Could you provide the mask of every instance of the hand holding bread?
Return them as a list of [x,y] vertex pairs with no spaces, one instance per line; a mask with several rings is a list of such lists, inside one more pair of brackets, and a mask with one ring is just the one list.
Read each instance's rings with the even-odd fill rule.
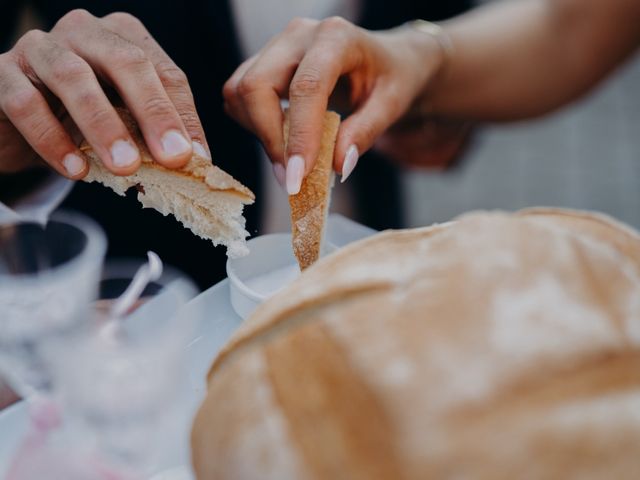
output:
[[242,214],[244,206],[253,203],[255,197],[251,191],[221,169],[212,164],[211,160],[194,153],[184,167],[176,169],[169,169],[157,163],[152,157],[132,116],[126,109],[118,108],[117,111],[141,154],[142,162],[136,173],[126,176],[117,176],[111,173],[100,160],[94,149],[85,140],[80,149],[89,161],[89,169],[83,180],[87,182],[99,182],[123,196],[130,187],[138,189],[138,199],[144,207],[155,209],[164,215],[172,214],[187,228],[200,237],[211,240],[214,245],[226,245],[228,256],[233,257],[245,255],[247,251],[245,239],[249,234],[245,229],[245,220]]
[[[296,194],[302,179],[311,172],[320,149],[323,117],[339,78],[347,79],[350,114],[344,121],[338,134],[332,167],[345,180],[355,168],[359,156],[372,146],[376,138],[404,114],[418,94],[440,69],[444,59],[437,41],[406,27],[379,32],[367,31],[335,16],[325,20],[295,19],[257,55],[242,64],[224,86],[225,109],[240,123],[259,137],[272,161],[287,169],[287,188],[290,194]],[[280,128],[284,118],[279,104],[281,96],[289,100],[291,127],[286,143]]]
[[31,30],[20,38],[11,50],[0,55],[0,173],[18,171],[34,164],[39,157],[60,174],[75,179],[81,179],[89,169],[74,140],[84,137],[107,170],[116,175],[130,175],[141,165],[142,157],[136,143],[109,100],[110,89],[103,86],[110,85],[117,92],[136,120],[149,151],[157,162],[167,168],[178,168],[186,164],[194,151],[201,156],[209,156],[204,133],[197,114],[188,82],[184,74],[156,42],[139,20],[127,13],[114,13],[98,19],[85,10],[73,10],[62,17],[49,32]]

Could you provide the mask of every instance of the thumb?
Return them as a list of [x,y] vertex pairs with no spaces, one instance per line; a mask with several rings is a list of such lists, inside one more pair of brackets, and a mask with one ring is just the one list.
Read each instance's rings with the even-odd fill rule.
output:
[[341,125],[336,144],[334,160],[334,169],[342,175],[341,182],[345,182],[355,168],[360,155],[367,151],[381,134],[394,123],[403,111],[398,98],[393,93],[391,89],[384,87],[377,87],[371,94],[362,106],[346,119]]

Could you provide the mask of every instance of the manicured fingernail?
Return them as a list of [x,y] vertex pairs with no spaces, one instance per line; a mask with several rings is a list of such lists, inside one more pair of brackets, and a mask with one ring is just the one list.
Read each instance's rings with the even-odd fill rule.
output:
[[290,157],[286,168],[286,184],[288,195],[295,195],[299,193],[304,175],[305,167],[304,160],[300,155],[295,155]]
[[272,167],[273,169],[274,175],[280,186],[285,190],[286,190],[286,171],[284,167],[281,163],[274,163]]
[[192,143],[192,147],[193,151],[195,154],[208,160],[211,160],[211,156],[209,153],[201,143],[197,141],[193,141]]
[[359,153],[357,148],[355,145],[351,145],[347,150],[343,164],[341,180],[341,183],[344,183],[353,171],[355,168],[359,159]]
[[177,130],[168,130],[162,137],[161,142],[164,155],[169,158],[182,155],[188,152],[192,147],[190,142]]
[[112,144],[111,151],[113,166],[121,168],[128,167],[136,163],[139,157],[138,149],[128,142],[124,140],[117,140]]
[[71,153],[65,156],[62,161],[64,167],[67,173],[71,178],[78,175],[84,171],[86,167],[86,163],[84,159],[75,154]]

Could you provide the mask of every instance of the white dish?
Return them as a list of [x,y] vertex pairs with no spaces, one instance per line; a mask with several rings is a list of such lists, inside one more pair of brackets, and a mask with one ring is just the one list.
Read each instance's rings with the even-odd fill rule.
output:
[[[226,268],[230,284],[230,302],[236,313],[243,319],[248,317],[258,306],[294,280],[300,274],[298,266],[292,250],[290,233],[278,233],[257,237],[247,241],[250,253],[246,256],[227,260]],[[333,214],[328,217],[324,253],[329,253],[347,244],[376,233],[375,231],[352,221],[340,215]]]
[[291,242],[291,235],[287,233],[275,233],[254,238],[248,241],[248,245],[250,253],[246,256],[238,258],[228,259],[226,266],[230,289],[230,301],[233,308],[240,317],[245,319],[262,303],[292,282],[300,275],[299,267],[292,251]]

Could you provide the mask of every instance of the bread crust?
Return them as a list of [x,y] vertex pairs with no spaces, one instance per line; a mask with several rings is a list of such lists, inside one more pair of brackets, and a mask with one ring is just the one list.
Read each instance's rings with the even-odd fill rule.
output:
[[[304,270],[318,260],[321,254],[326,219],[328,212],[334,178],[333,163],[335,145],[341,117],[335,112],[326,112],[324,118],[320,149],[313,170],[304,178],[299,194],[288,196],[291,210],[292,236],[292,246],[301,270]],[[283,127],[285,140],[289,135],[289,116],[287,110]]]
[[171,214],[194,234],[210,241],[215,245],[226,245],[229,257],[244,256],[248,251],[245,239],[249,235],[245,228],[245,220],[242,214],[244,206],[254,202],[254,196],[251,191],[208,160],[194,153],[186,165],[178,169],[168,169],[155,162],[150,153],[139,129],[131,114],[126,109],[116,108],[139,149],[142,163],[136,172],[128,176],[115,176],[102,163],[100,159],[87,142],[83,141],[80,148],[90,165],[89,171],[83,180],[87,182],[98,182],[110,188],[120,195],[124,195],[127,190],[134,187],[138,189],[138,199],[144,207],[154,209],[164,215]]
[[[476,478],[485,479],[520,478],[524,472],[532,478],[634,478],[639,467],[640,419],[637,415],[640,379],[640,268],[629,252],[640,249],[640,238],[635,231],[591,214],[556,210],[509,215],[483,212],[464,216],[453,223],[409,231],[386,232],[349,246],[315,264],[299,280],[259,308],[216,359],[208,376],[209,392],[195,421],[192,438],[194,466],[199,480],[215,478],[252,478],[265,468],[269,478]],[[227,459],[230,452],[245,460],[242,468]],[[276,455],[281,463],[269,463]]]
[[[116,107],[116,111],[120,116],[135,142],[140,152],[142,164],[140,168],[160,171],[187,177],[197,182],[203,182],[213,191],[222,191],[237,194],[244,204],[252,204],[256,198],[253,192],[208,160],[194,153],[189,162],[179,169],[169,169],[157,163],[153,158],[147,147],[141,132],[131,113],[126,108]],[[100,162],[99,158],[87,141],[83,140],[79,149],[84,153],[91,163]],[[85,181],[91,181],[91,172]]]

